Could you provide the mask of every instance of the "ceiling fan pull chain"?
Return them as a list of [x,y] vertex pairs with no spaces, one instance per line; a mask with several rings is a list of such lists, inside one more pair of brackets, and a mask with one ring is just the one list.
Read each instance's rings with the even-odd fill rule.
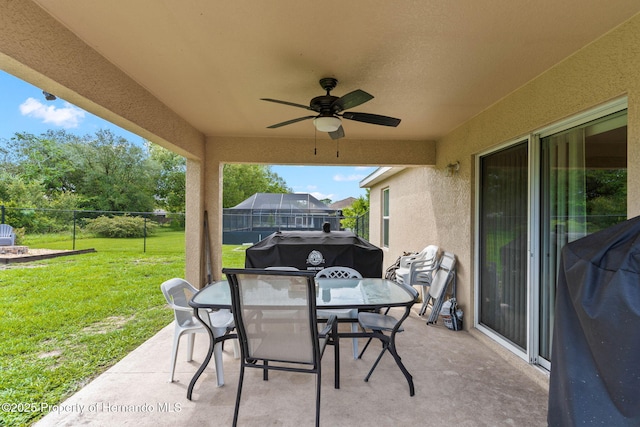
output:
[[339,137],[336,141],[336,157],[339,158],[339,139],[340,141]]
[[314,156],[317,155],[317,129],[314,133]]

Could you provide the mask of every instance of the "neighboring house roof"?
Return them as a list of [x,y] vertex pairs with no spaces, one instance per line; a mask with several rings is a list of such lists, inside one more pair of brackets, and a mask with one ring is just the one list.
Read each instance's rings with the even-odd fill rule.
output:
[[330,204],[329,207],[336,210],[340,210],[351,206],[357,199],[353,197],[349,197],[342,200],[340,200]]
[[284,194],[268,193],[257,193],[230,209],[235,210],[262,210],[285,211],[323,211],[332,212],[336,210],[329,207],[309,194],[303,193],[288,193]]

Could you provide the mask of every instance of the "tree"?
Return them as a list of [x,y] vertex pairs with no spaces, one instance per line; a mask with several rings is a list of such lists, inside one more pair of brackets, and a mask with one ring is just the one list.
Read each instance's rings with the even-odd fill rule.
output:
[[345,218],[341,220],[341,224],[343,228],[348,229],[355,229],[357,217],[361,216],[368,212],[370,204],[370,199],[369,188],[366,191],[366,196],[360,196],[355,200],[351,206],[343,209],[343,215]]
[[235,206],[256,193],[292,193],[291,189],[287,187],[283,178],[271,171],[270,167],[265,165],[243,164],[225,164],[223,170],[223,208],[229,208]]
[[6,145],[5,155],[7,167],[4,169],[20,176],[27,182],[37,181],[42,183],[46,192],[50,197],[54,192],[74,191],[74,173],[76,169],[73,163],[73,155],[70,151],[70,141],[74,141],[76,137],[61,131],[56,132],[49,130],[44,134],[37,136],[27,133],[16,133]]
[[77,192],[83,195],[84,201],[82,208],[87,209],[114,211],[148,212],[153,210],[155,205],[154,194],[155,194],[154,169],[143,149],[114,134],[108,130],[98,130],[94,138],[73,144],[76,157],[76,168],[84,174],[77,184]]
[[156,183],[155,188],[155,196],[158,206],[170,212],[184,212],[185,208],[185,202],[186,188],[185,184],[186,166],[186,160],[185,158],[162,147],[148,142],[147,147],[150,155],[150,159],[157,165],[156,174],[154,178]]

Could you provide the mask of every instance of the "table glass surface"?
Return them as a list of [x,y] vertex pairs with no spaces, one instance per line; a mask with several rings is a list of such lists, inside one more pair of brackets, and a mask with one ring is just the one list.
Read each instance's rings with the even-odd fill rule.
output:
[[[321,308],[329,308],[391,306],[400,306],[409,304],[414,300],[411,294],[395,282],[385,279],[373,278],[351,279],[324,279],[316,279],[316,307]],[[231,292],[227,281],[219,281],[211,284],[199,291],[191,300],[191,305],[196,307],[231,308]]]

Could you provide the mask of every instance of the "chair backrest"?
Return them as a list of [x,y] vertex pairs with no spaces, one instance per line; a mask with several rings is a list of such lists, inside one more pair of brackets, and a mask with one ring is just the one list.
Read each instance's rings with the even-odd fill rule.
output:
[[166,281],[161,284],[161,289],[170,307],[174,309],[175,321],[181,326],[185,326],[193,323],[193,310],[188,303],[191,298],[197,291],[197,289],[184,279],[178,278],[174,278]]
[[231,288],[234,319],[240,342],[243,360],[275,361],[311,365],[317,368],[320,358],[316,314],[314,273],[309,271],[292,271],[257,269],[223,269]]
[[331,279],[340,278],[362,278],[362,275],[358,271],[350,267],[336,266],[331,267],[327,267],[321,270],[316,273],[316,277],[321,278],[333,278]]
[[455,272],[454,270],[456,262],[455,255],[450,252],[444,252],[439,263],[438,269],[433,278],[429,291],[429,295],[434,298],[437,299],[444,290]]
[[0,224],[0,237],[11,237],[13,234],[13,227],[7,224]]
[[437,256],[439,251],[439,247],[435,245],[428,245],[419,252],[414,254],[400,257],[400,261],[399,268],[410,268],[412,262],[418,260],[422,260],[428,257],[432,258]]
[[433,259],[433,260],[437,259],[440,250],[438,246],[436,245],[429,245],[423,250],[422,255],[422,259],[426,259],[430,260]]

